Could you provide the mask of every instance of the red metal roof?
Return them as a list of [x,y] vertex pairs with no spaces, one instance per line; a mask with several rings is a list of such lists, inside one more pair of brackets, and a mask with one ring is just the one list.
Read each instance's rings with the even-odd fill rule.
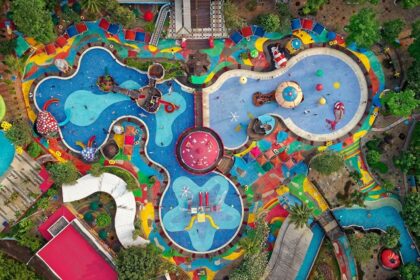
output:
[[99,23],[99,27],[105,30],[106,31],[107,31],[110,25],[110,24],[106,19],[102,18]]
[[87,31],[87,27],[85,23],[83,22],[79,22],[81,23],[76,24],[76,28],[79,34]]
[[314,29],[313,28],[313,21],[309,19],[303,19],[302,24],[303,29],[310,30]]
[[243,27],[241,31],[241,32],[244,37],[248,37],[252,35],[253,35],[252,29],[251,26],[245,26],[247,27]]
[[66,218],[68,222],[70,222],[75,219],[75,216],[67,207],[63,206],[58,209],[50,216],[49,216],[47,220],[38,227],[38,229],[42,236],[47,240],[49,240],[53,238],[53,237],[48,231],[48,230],[60,217],[64,217]]

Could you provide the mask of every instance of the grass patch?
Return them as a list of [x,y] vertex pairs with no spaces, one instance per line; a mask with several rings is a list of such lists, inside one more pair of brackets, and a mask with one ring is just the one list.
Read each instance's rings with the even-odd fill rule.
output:
[[[168,62],[158,62],[164,67],[165,71],[165,74],[164,79],[170,79],[179,77],[184,76],[185,72],[182,63],[178,61],[172,61]],[[153,61],[143,61],[138,58],[128,58],[126,61],[126,65],[137,69],[146,73],[149,67],[149,66],[153,64]]]

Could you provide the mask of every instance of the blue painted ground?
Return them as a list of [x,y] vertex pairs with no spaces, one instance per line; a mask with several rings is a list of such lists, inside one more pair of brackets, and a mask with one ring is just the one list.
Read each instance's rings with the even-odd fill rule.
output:
[[6,172],[12,162],[14,157],[15,149],[12,143],[7,139],[2,131],[0,131],[0,177]]
[[[361,227],[367,230],[370,229],[379,229],[384,230],[390,226],[395,226],[400,232],[401,255],[404,263],[415,263],[419,255],[416,249],[412,249],[411,245],[415,243],[409,234],[401,217],[396,209],[389,206],[383,207],[371,210],[367,209],[348,209],[344,208],[335,210],[334,213],[341,226],[349,226],[353,225]],[[370,214],[370,217],[367,215]]]
[[[284,74],[271,80],[255,80],[248,78],[247,84],[241,85],[238,77],[228,79],[218,90],[209,95],[210,107],[210,125],[221,137],[225,146],[232,148],[240,145],[246,140],[246,130],[236,131],[235,129],[239,124],[247,125],[251,116],[256,117],[268,113],[278,114],[284,118],[289,118],[302,129],[313,134],[328,134],[331,130],[325,119],[334,119],[333,108],[335,102],[340,101],[344,102],[346,110],[344,117],[335,128],[338,130],[347,124],[353,117],[360,103],[360,92],[356,75],[347,63],[335,57],[328,55],[314,55],[305,58],[298,62]],[[266,104],[258,108],[252,104],[252,94],[258,91],[265,93],[275,90],[280,83],[289,80],[296,81],[301,87],[304,94],[304,100],[296,109],[286,109],[279,106],[275,103]],[[319,97],[325,97],[328,103],[324,106],[318,105]],[[318,83],[322,83],[324,88],[320,93],[314,89]],[[322,69],[324,74],[321,78],[315,74],[318,69]],[[334,82],[339,82],[342,86],[337,90],[333,86]],[[231,113],[240,116],[237,120],[233,119]],[[309,114],[304,114],[304,110],[310,110]]]

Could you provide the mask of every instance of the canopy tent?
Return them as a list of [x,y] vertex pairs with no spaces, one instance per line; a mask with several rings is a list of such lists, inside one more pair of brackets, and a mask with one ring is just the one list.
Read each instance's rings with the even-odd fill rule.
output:
[[136,36],[136,32],[132,30],[125,30],[124,32],[125,36],[125,40],[132,41],[134,41]]
[[243,37],[240,32],[237,31],[235,32],[230,35],[230,39],[236,44],[240,42],[243,38]]
[[16,49],[15,49],[17,56],[21,57],[29,48],[30,50],[30,45],[22,36],[18,36],[16,40]]
[[302,28],[309,31],[312,31],[313,27],[313,21],[310,19],[303,19],[302,22]]
[[99,23],[99,25],[98,23],[99,27],[105,31],[107,31],[110,25],[110,24],[106,19],[102,18]]
[[246,26],[247,27],[243,27],[241,30],[242,35],[246,38],[252,36],[253,34],[253,32],[251,26]]
[[68,27],[66,31],[66,32],[69,37],[70,38],[71,38],[77,35],[78,33],[78,32],[75,26],[73,25],[69,27]]
[[67,43],[68,42],[66,37],[64,36],[59,36],[55,42],[56,45],[61,48],[64,47]]
[[137,41],[144,42],[145,40],[145,33],[143,32],[136,32],[135,37],[135,41]]
[[87,25],[83,22],[79,22],[81,23],[77,23],[76,26],[76,27],[78,34],[81,34],[87,31],[88,29]]
[[265,35],[265,31],[262,27],[258,26],[255,26],[254,24],[253,28],[253,32],[255,36],[262,37]]
[[119,25],[117,24],[110,24],[110,25],[107,31],[108,32],[115,35],[116,34],[119,32]]
[[285,108],[293,108],[299,105],[303,99],[303,95],[301,87],[295,82],[287,81],[282,83],[277,87],[275,94],[275,98],[278,104],[281,106]]
[[321,35],[321,34],[325,29],[325,27],[319,23],[316,23],[314,27],[313,26],[313,30],[316,34]]
[[51,43],[45,46],[45,52],[48,54],[46,55],[51,55],[56,53],[56,48],[54,43]]
[[336,33],[332,31],[329,31],[327,34],[327,39],[330,41],[334,40],[335,38],[336,40]]
[[298,30],[302,28],[301,19],[299,18],[295,18],[297,19],[292,19],[291,24],[292,31],[294,31]]

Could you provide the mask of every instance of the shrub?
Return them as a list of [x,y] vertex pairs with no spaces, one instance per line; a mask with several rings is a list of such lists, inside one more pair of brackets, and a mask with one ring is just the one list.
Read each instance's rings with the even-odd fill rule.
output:
[[344,161],[342,157],[337,153],[331,152],[324,152],[314,157],[312,161],[311,162],[311,167],[312,167],[317,171],[322,174],[329,175],[339,170],[343,167],[344,167]]
[[33,158],[37,158],[42,152],[42,150],[41,146],[37,143],[35,142],[31,142],[33,143],[30,143],[27,149],[27,153]]
[[4,40],[0,41],[0,54],[4,55],[8,55],[13,54],[16,47],[17,40],[16,39],[13,39],[9,40]]
[[96,218],[96,225],[99,227],[106,227],[110,225],[112,221],[111,217],[108,214],[104,213],[100,213]]
[[238,9],[236,5],[229,0],[226,0],[223,5],[223,9],[225,24],[228,29],[239,29],[243,26],[245,22],[244,21],[239,15]]
[[137,179],[133,177],[133,175],[129,172],[123,169],[122,169],[115,167],[106,167],[105,166],[104,171],[115,175],[122,179],[127,185],[127,189],[130,190],[134,190],[138,188]]
[[79,173],[76,167],[71,161],[66,161],[68,162],[60,163],[55,163],[48,166],[47,165],[47,169],[53,180],[57,185],[68,184],[74,184],[79,177]]
[[367,233],[362,236],[356,236],[356,234],[351,234],[349,237],[350,245],[352,254],[358,262],[363,263],[367,262],[370,258],[372,253],[373,248],[379,245],[380,241],[380,238],[378,234],[374,233]]
[[399,92],[395,92],[391,91],[386,93],[380,100],[386,111],[386,112],[396,116],[402,117],[406,117],[410,116],[413,112],[420,104],[420,100],[417,100],[415,96],[415,92],[409,89],[404,91]]
[[102,165],[99,163],[95,163],[93,164],[92,164],[90,169],[89,172],[92,176],[98,177],[102,175],[104,173],[104,169]]
[[25,147],[32,142],[32,134],[31,129],[27,123],[23,120],[19,120],[15,121],[10,129],[6,131],[5,136],[12,142],[16,145],[19,146]]
[[412,232],[418,237],[420,237],[420,193],[409,193],[405,198],[403,206],[402,216],[405,222],[405,223]]
[[279,31],[281,21],[279,16],[273,13],[269,13],[271,14],[264,14],[257,17],[257,24],[264,28],[267,32],[272,32]]
[[26,265],[6,256],[2,253],[0,253],[0,279],[6,279],[4,280],[12,279],[33,280],[42,279],[36,275],[35,272]]
[[379,162],[381,157],[381,155],[378,151],[374,150],[369,150],[367,153],[366,159],[368,164],[371,166],[372,166]]
[[391,226],[386,228],[386,233],[381,236],[381,244],[387,248],[395,248],[398,244],[400,236],[400,232],[399,231],[396,227]]

